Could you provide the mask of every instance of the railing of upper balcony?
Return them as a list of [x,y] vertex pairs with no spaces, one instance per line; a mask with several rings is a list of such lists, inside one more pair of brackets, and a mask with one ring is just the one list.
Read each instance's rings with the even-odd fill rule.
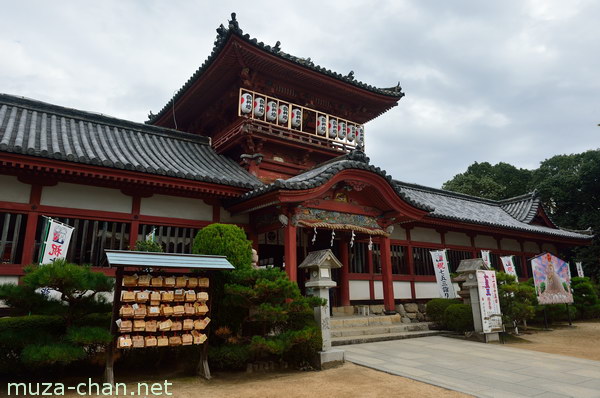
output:
[[239,96],[238,116],[243,116],[272,125],[330,140],[335,145],[342,145],[346,147],[355,147],[359,145],[364,148],[364,125],[345,119],[309,108],[285,101],[246,89],[240,88]]

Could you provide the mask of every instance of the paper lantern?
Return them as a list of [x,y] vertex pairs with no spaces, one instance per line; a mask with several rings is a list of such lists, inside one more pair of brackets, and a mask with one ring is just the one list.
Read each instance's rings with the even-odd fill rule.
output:
[[299,108],[292,108],[291,117],[291,125],[296,128],[300,127],[302,118],[302,110]]
[[276,122],[278,109],[277,104],[275,101],[269,101],[268,103],[267,101],[266,113],[266,117],[267,121],[274,122]]
[[327,129],[326,122],[326,117],[322,115],[321,115],[317,117],[317,126],[316,130],[318,135],[325,136],[326,134]]
[[349,124],[347,127],[347,140],[350,141],[354,141],[354,140],[356,137],[356,126],[352,125]]
[[338,135],[339,139],[344,139],[346,136],[346,123],[342,121],[341,120],[338,124]]
[[265,112],[265,99],[261,97],[256,97],[254,100],[254,116],[256,117],[260,117],[262,118]]
[[337,124],[338,124],[336,119],[330,119],[329,122],[329,137],[332,138],[336,138],[337,134]]
[[357,126],[356,131],[357,139],[357,143],[363,145],[364,143],[364,130],[363,126]]
[[242,113],[247,114],[251,112],[252,110],[252,98],[251,94],[247,93],[243,93],[240,98],[240,109]]
[[287,123],[289,115],[289,109],[287,105],[280,105],[278,111],[277,110],[278,116],[278,123],[283,124]]

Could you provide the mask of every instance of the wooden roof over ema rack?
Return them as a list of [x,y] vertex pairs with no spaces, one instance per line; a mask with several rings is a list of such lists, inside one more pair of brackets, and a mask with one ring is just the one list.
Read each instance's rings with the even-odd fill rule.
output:
[[225,256],[211,255],[177,254],[153,252],[128,251],[114,250],[106,250],[106,256],[111,267],[144,267],[177,268],[187,268],[205,270],[233,270],[234,266],[229,262]]

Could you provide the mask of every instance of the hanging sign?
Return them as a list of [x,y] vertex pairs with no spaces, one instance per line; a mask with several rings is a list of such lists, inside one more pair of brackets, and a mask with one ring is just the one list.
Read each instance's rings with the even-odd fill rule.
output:
[[516,278],[518,278],[514,264],[513,259],[514,256],[510,255],[512,256],[506,256],[500,257],[501,260],[504,268],[504,272],[515,277]]
[[481,250],[482,259],[488,268],[492,268],[490,257],[490,251],[488,250]]
[[481,316],[482,320],[483,332],[486,333],[503,332],[503,327],[502,316],[500,306],[495,271],[491,270],[477,270],[476,274],[478,286]]
[[440,250],[438,251],[430,251],[433,260],[434,270],[437,282],[440,295],[441,298],[452,299],[456,297],[456,295],[451,280],[448,263],[445,250]]
[[575,262],[577,271],[579,277],[584,277],[584,272],[582,266],[582,262]]
[[573,303],[573,298],[570,285],[571,281],[570,269],[568,263],[557,257],[549,253],[544,253],[533,258],[531,262],[536,293],[540,304],[550,304]]
[[47,218],[47,224],[44,238],[42,246],[42,252],[40,264],[48,264],[60,258],[65,258],[67,254],[70,240],[74,228],[68,225],[49,218]]

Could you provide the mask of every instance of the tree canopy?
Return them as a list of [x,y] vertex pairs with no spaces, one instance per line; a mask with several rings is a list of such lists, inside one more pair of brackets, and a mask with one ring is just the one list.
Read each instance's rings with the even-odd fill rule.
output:
[[583,262],[585,274],[600,278],[600,150],[590,150],[579,154],[557,155],[543,161],[536,170],[519,169],[507,163],[500,163],[493,165],[487,162],[476,162],[469,166],[466,172],[457,175],[442,185],[448,190],[496,200],[506,199],[536,190],[539,194],[545,209],[552,220],[561,227],[570,229],[583,230],[591,227],[596,235],[591,246],[576,248],[572,252],[562,253],[566,258]]

